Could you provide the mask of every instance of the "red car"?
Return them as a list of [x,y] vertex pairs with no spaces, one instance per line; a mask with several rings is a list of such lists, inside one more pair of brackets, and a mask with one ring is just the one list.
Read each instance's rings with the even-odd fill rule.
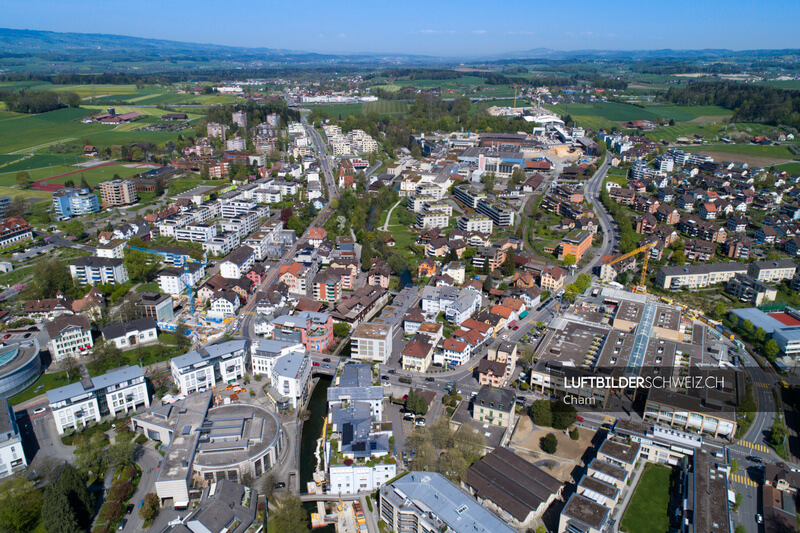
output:
[[515,331],[517,331],[519,328],[519,326],[514,326],[513,329]]
[[577,415],[576,420],[580,422],[584,422],[584,418],[580,416],[578,416]]
[[321,364],[318,362],[313,362],[313,366],[318,366]]
[[5,334],[3,338],[3,339],[7,339],[12,335],[10,334]]

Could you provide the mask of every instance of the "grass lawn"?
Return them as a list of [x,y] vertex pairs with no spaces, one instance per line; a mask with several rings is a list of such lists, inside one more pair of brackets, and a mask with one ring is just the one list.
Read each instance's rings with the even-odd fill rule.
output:
[[0,186],[0,196],[21,196],[25,199],[33,199],[50,201],[52,198],[52,193],[44,191],[39,191],[30,189],[28,190],[22,190],[14,188]]
[[409,105],[407,102],[403,102],[387,100],[380,100],[376,102],[368,102],[363,105],[363,113],[367,113],[376,112],[381,115],[398,114],[407,113]]
[[122,352],[119,359],[109,360],[89,363],[86,365],[92,376],[97,376],[107,372],[112,369],[127,365],[133,366],[141,364],[147,365],[168,360],[173,357],[184,353],[187,351],[175,346],[170,346],[159,344],[145,346],[140,346],[133,349]]
[[325,112],[330,118],[335,119],[340,117],[343,119],[349,115],[363,115],[364,104],[360,103],[356,103],[354,104],[328,105],[315,105],[303,106],[304,108],[308,108],[313,110],[317,109]]
[[782,171],[786,172],[791,175],[800,174],[800,163],[792,162],[788,163],[776,165],[776,170]]
[[13,271],[0,275],[0,286],[11,286],[21,282],[26,277],[32,272],[33,266],[28,266],[24,267],[16,268]]
[[618,184],[622,187],[626,187],[628,182],[627,173],[628,175],[628,169],[626,168],[610,167],[607,176],[607,180]]
[[[110,180],[117,173],[122,179],[150,170],[146,168],[134,168],[126,166],[133,163],[120,163],[112,165],[97,167],[80,167],[72,165],[65,166],[61,165],[36,169],[29,171],[31,178],[36,180],[73,172],[73,174],[52,180],[47,183],[63,183],[68,180],[72,180],[76,185],[80,184],[81,179],[85,177],[89,185],[93,187],[104,181]],[[16,184],[16,172],[2,172],[0,176],[0,186],[10,186]]]
[[66,372],[45,373],[28,388],[7,400],[10,405],[16,405],[25,401],[29,400],[50,390],[76,382],[80,379],[80,372],[74,372],[70,377],[70,381],[67,380]]
[[145,283],[140,285],[136,288],[136,292],[159,292],[160,290],[159,284],[156,282],[152,282],[150,283]]
[[107,131],[115,127],[110,125],[94,124],[84,124],[80,122],[81,117],[92,114],[91,110],[80,108],[68,108],[35,115],[26,115],[3,121],[3,126],[0,130],[0,152],[4,153],[28,150],[35,147],[44,146],[61,141],[67,141],[82,138],[88,134]]
[[798,157],[790,152],[787,145],[775,146],[764,146],[749,144],[722,144],[718,145],[697,146],[686,147],[686,150],[692,152],[713,152],[737,155],[792,160]]
[[666,533],[669,528],[668,509],[669,505],[671,469],[662,465],[647,464],[620,524],[621,530],[630,533]]
[[0,172],[7,173],[22,171],[58,166],[70,165],[87,161],[89,160],[83,156],[63,155],[42,155],[26,156],[11,154],[7,154],[11,157],[15,157],[16,161],[5,166],[0,167]]
[[[117,114],[136,112],[151,117],[159,118],[169,112],[163,109],[146,107],[123,105],[115,105],[114,107]],[[106,112],[106,106],[86,105],[85,109],[91,109],[96,113]],[[189,119],[199,118],[204,115],[195,112],[193,113],[186,113]],[[137,121],[130,124],[133,125],[137,124]],[[146,96],[143,98],[150,98],[150,96]]]
[[175,345],[177,344],[177,340],[175,335],[171,333],[160,333],[158,336],[158,341],[164,344]]

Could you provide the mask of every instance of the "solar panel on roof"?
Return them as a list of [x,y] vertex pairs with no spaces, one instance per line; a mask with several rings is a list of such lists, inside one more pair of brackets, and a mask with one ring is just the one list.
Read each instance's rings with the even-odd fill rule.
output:
[[183,435],[189,435],[191,432],[191,426],[189,425],[183,427],[182,432]]
[[343,445],[348,445],[353,440],[354,428],[351,423],[344,423],[342,429],[342,441]]

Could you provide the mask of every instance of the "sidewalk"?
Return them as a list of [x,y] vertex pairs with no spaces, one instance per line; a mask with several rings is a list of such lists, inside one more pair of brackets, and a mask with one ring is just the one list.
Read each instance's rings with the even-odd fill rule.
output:
[[633,472],[631,476],[631,484],[624,486],[621,490],[621,498],[615,507],[612,516],[613,523],[611,529],[612,533],[616,533],[619,531],[618,526],[638,483],[642,473],[648,461],[639,461],[639,466]]

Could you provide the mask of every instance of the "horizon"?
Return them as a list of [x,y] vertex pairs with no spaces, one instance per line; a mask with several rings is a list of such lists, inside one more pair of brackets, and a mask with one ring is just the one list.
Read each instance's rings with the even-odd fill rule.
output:
[[[532,18],[499,16],[496,21],[488,24],[478,2],[468,4],[444,1],[431,6],[417,0],[396,10],[360,0],[344,9],[313,0],[300,11],[296,5],[268,5],[244,1],[237,10],[221,10],[219,5],[204,1],[161,4],[145,0],[136,11],[122,10],[97,0],[84,0],[67,5],[49,0],[12,1],[5,7],[7,29],[100,35],[111,35],[233,47],[277,49],[334,55],[419,55],[446,58],[486,57],[523,52],[540,48],[558,51],[629,51],[726,49],[731,50],[778,50],[800,48],[800,42],[791,17],[785,17],[785,4],[770,0],[753,7],[745,0],[731,0],[723,10],[713,5],[698,5],[682,0],[666,5],[626,1],[616,4],[613,11],[579,0],[566,11],[551,3],[534,6],[520,0],[510,0],[502,6],[490,6],[486,10],[513,13],[530,12]],[[264,20],[264,24],[247,22]]]

